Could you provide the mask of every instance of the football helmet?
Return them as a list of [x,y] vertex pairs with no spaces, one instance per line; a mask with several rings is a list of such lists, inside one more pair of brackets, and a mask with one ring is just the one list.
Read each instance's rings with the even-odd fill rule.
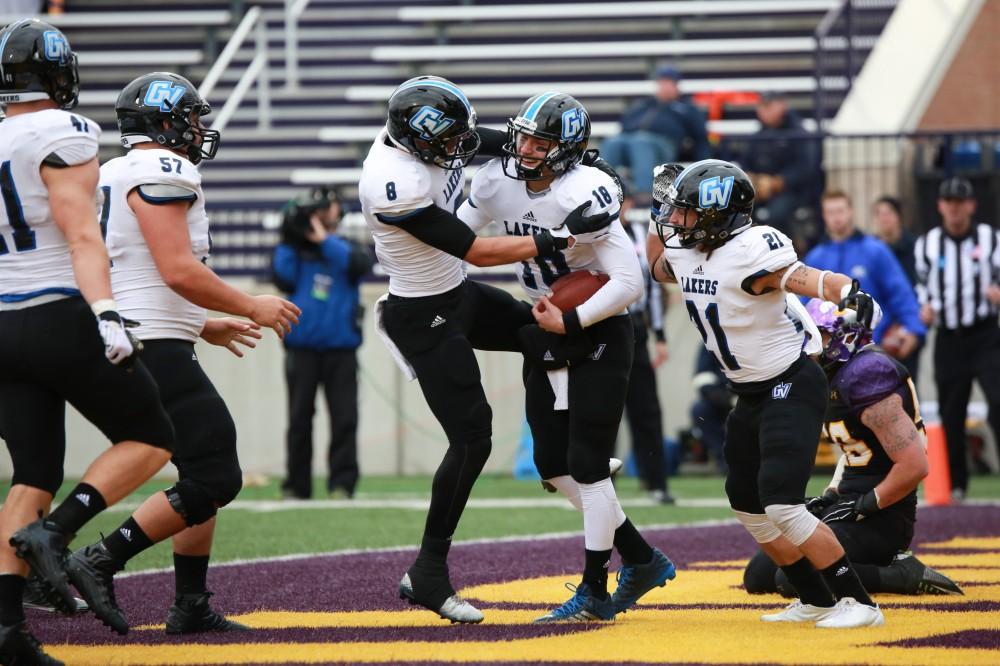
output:
[[402,83],[392,94],[388,103],[387,129],[390,140],[398,147],[410,153],[423,161],[448,170],[456,170],[466,167],[479,149],[480,139],[476,131],[477,119],[476,112],[463,92],[448,80],[434,76],[420,76]]
[[[681,248],[701,246],[707,250],[717,248],[729,240],[733,234],[752,223],[751,216],[755,195],[754,188],[747,174],[734,164],[722,160],[706,159],[692,164],[685,168],[677,164],[664,165],[654,170],[652,218],[664,247],[671,238],[676,237]],[[670,221],[674,211],[682,211],[685,223],[677,224]],[[696,216],[693,224],[689,223],[688,215]]]
[[[566,94],[557,92],[546,92],[532,97],[522,104],[517,116],[508,120],[508,140],[503,149],[502,163],[506,176],[520,180],[540,180],[553,175],[560,176],[583,159],[591,133],[591,122],[586,109],[574,98]],[[532,167],[525,164],[525,157],[519,153],[519,145],[528,136],[549,141],[549,149],[544,158],[526,160],[535,163]],[[512,161],[515,168],[510,168]]]
[[215,157],[220,144],[221,136],[219,131],[205,128],[201,123],[200,118],[211,113],[211,107],[189,80],[177,74],[166,72],[155,72],[138,77],[127,85],[119,95],[115,108],[117,113],[122,144],[127,147],[144,142],[154,142],[172,150],[183,150],[190,161],[195,164]]
[[848,361],[864,347],[872,342],[872,331],[857,320],[857,312],[851,308],[841,309],[835,303],[812,297],[806,305],[806,311],[827,339],[819,356],[820,365],[828,370]]
[[76,54],[72,50],[64,34],[53,26],[36,19],[22,19],[9,24],[0,31],[0,103],[16,103],[50,99],[63,109],[72,109],[78,104],[79,80]]

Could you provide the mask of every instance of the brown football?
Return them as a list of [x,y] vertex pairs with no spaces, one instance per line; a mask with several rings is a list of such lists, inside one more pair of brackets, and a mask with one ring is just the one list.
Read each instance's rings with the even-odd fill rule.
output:
[[573,309],[586,301],[598,291],[610,279],[608,275],[587,270],[579,270],[564,275],[556,280],[551,286],[552,294],[549,299],[556,307],[563,311]]

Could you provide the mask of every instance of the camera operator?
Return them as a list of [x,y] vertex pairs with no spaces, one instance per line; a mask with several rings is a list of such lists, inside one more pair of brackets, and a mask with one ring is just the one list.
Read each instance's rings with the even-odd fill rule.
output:
[[327,490],[331,497],[352,497],[358,480],[356,434],[358,417],[356,348],[361,344],[361,318],[363,313],[359,301],[359,280],[372,267],[372,258],[366,247],[336,234],[344,212],[341,199],[333,189],[322,188],[313,191],[308,197],[292,202],[286,207],[281,231],[282,239],[274,252],[273,267],[276,284],[291,293],[290,300],[302,309],[300,324],[286,338],[286,377],[289,401],[289,423],[287,433],[287,473],[282,489],[284,497],[307,499],[312,495],[312,426],[317,388],[322,384],[329,413],[330,427]]

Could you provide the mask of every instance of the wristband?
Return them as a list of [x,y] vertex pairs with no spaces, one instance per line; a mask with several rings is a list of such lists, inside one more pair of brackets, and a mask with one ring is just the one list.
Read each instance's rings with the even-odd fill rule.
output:
[[562,317],[563,323],[567,335],[583,332],[583,327],[580,321],[576,308],[571,309],[573,310],[564,311]]
[[780,281],[779,288],[783,291],[785,290],[787,282],[793,272],[795,271],[803,265],[801,261],[796,261],[788,267],[788,268],[784,273]]
[[108,311],[116,311],[117,307],[115,301],[112,299],[100,299],[91,304],[91,308],[94,315],[100,317],[101,314]]
[[820,274],[818,280],[818,298],[821,300],[826,300],[825,295],[825,286],[824,284],[826,275],[831,272],[827,270],[820,271]]

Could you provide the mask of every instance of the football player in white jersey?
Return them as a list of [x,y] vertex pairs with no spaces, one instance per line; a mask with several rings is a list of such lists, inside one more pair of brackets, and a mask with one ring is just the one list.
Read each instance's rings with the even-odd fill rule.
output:
[[402,83],[390,98],[387,125],[375,141],[365,161],[359,191],[364,217],[374,237],[377,258],[389,277],[389,293],[377,303],[376,323],[391,351],[410,376],[418,379],[426,401],[445,431],[450,445],[433,480],[431,501],[419,555],[400,582],[400,595],[455,622],[480,623],[484,615],[454,593],[446,563],[451,539],[473,485],[491,451],[492,413],[484,393],[473,349],[520,351],[517,328],[533,321],[529,306],[502,290],[466,279],[463,261],[480,266],[500,265],[553,254],[575,243],[573,235],[593,232],[611,223],[606,211],[586,217],[587,202],[567,215],[561,228],[519,238],[480,238],[456,216],[464,189],[464,169],[481,145],[473,107],[458,86],[438,77],[423,76]]
[[[63,566],[69,540],[91,517],[130,493],[165,465],[174,443],[174,431],[160,403],[155,383],[143,365],[135,362],[139,344],[127,332],[112,296],[107,256],[96,217],[97,155],[100,130],[95,122],[67,110],[75,107],[79,86],[75,56],[63,34],[46,23],[25,18],[0,29],[0,103],[6,104],[6,118],[0,124],[0,432],[13,460],[12,486],[0,512],[0,662],[55,664],[26,629],[21,601],[29,565],[52,586],[51,603],[67,613],[76,609]],[[63,480],[62,462],[65,454],[65,403],[70,402],[115,445],[98,457],[63,503],[42,520]]]
[[755,192],[747,175],[732,163],[707,159],[686,167],[670,165],[659,166],[654,178],[654,204],[648,248],[653,279],[679,283],[691,321],[725,372],[739,398],[727,421],[724,451],[729,470],[725,485],[731,506],[748,531],[787,576],[801,597],[781,613],[762,616],[765,621],[815,622],[818,627],[837,628],[880,625],[885,621],[879,608],[868,595],[833,531],[804,508],[805,490],[812,469],[827,404],[827,380],[822,370],[803,353],[807,343],[819,344],[819,332],[789,293],[839,302],[841,309],[852,307],[862,323],[870,329],[880,316],[877,304],[846,275],[813,269],[799,262],[790,240],[775,228],[751,223]]
[[[544,482],[560,490],[583,514],[585,537],[585,563],[582,579],[571,599],[535,622],[612,620],[617,612],[629,609],[644,593],[674,577],[674,566],[664,554],[647,543],[623,513],[609,474],[608,459],[612,457],[622,416],[634,348],[634,333],[627,307],[641,297],[644,283],[634,244],[618,222],[595,234],[579,237],[574,247],[523,262],[516,275],[535,306],[533,313],[539,324],[521,328],[528,366],[526,380],[526,413],[534,441],[534,460]],[[503,158],[490,161],[474,177],[469,199],[460,207],[459,216],[476,231],[495,221],[508,236],[518,237],[544,233],[561,224],[565,216],[585,201],[617,220],[620,213],[619,187],[613,178],[599,169],[580,165],[590,137],[590,121],[586,110],[575,98],[559,92],[546,92],[529,98],[508,124],[508,140]],[[611,279],[588,300],[573,310],[562,312],[546,298],[552,284],[561,276],[582,269],[607,274]],[[613,597],[607,591],[608,566],[613,546],[618,549],[623,561],[619,586]],[[562,381],[549,373],[560,373],[567,377],[563,390],[555,389]]]
[[[133,79],[121,92],[115,106],[122,140],[130,152],[101,166],[100,188],[105,196],[101,222],[106,231],[114,294],[125,316],[142,322],[136,334],[144,343],[144,362],[157,384],[177,436],[173,460],[179,479],[175,485],[150,497],[121,526],[100,541],[72,553],[66,565],[71,579],[99,619],[119,634],[125,634],[129,626],[114,596],[113,576],[136,554],[172,535],[177,595],[165,618],[167,634],[247,630],[210,609],[206,578],[217,510],[234,499],[243,485],[237,453],[236,427],[226,405],[199,364],[193,345],[200,337],[238,353],[237,343],[252,347],[261,327],[273,328],[280,337],[298,320],[299,308],[284,299],[269,295],[251,296],[223,282],[205,263],[212,247],[198,163],[214,158],[220,142],[219,132],[204,128],[201,118],[212,110],[188,79],[169,72],[156,72]],[[230,319],[206,319],[206,308],[249,318],[253,323]]]

